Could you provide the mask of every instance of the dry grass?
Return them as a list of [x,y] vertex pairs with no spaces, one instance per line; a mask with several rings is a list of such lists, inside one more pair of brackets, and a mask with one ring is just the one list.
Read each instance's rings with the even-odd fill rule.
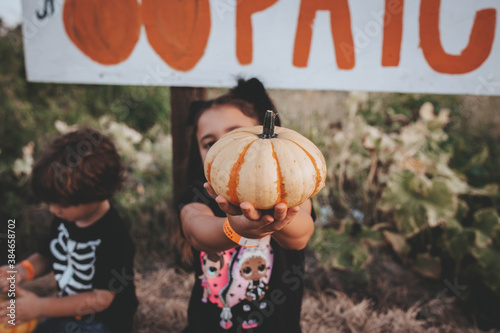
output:
[[[393,307],[382,310],[376,306],[374,301],[367,298],[357,301],[343,292],[330,289],[319,292],[307,289],[303,300],[302,325],[304,333],[365,332],[375,333],[380,332],[481,332],[471,326],[462,318],[454,304],[447,303],[438,298],[422,303],[418,302],[409,308]],[[191,287],[194,280],[192,275],[177,271],[173,268],[162,267],[142,274],[137,274],[137,293],[141,302],[136,319],[136,332],[146,333],[167,332],[178,332],[185,326],[187,308]]]
[[136,277],[137,296],[140,302],[135,323],[135,332],[141,333],[172,332],[179,332],[185,327],[187,320],[187,307],[192,286],[194,282],[194,277],[190,274],[179,272],[172,268],[159,268],[148,272],[138,273]]
[[[307,292],[304,298],[302,317],[302,326],[305,333],[312,332],[317,333],[326,332],[330,333],[341,332],[368,332],[372,333],[383,332],[479,332],[479,330],[469,327],[458,317],[449,318],[451,313],[459,317],[458,311],[438,298],[424,305],[416,304],[406,310],[395,307],[382,311],[375,307],[373,301],[366,299],[357,302],[344,293],[332,289],[321,293]],[[433,314],[422,319],[422,312]]]
[[[303,301],[302,318],[303,333],[367,332],[371,333],[384,332],[462,332],[466,333],[481,332],[465,320],[454,302],[447,302],[431,292],[417,276],[385,258],[378,258],[379,262],[375,266],[379,270],[376,277],[372,278],[367,289],[356,292],[349,290],[349,282],[343,281],[343,273],[331,271],[319,274],[319,268],[312,272],[308,272],[307,287]],[[191,289],[194,279],[192,274],[178,271],[173,267],[160,266],[136,273],[135,281],[140,305],[136,315],[134,333],[157,333],[180,332],[186,324],[187,307]],[[24,286],[41,295],[53,294],[55,286],[53,276],[49,276],[28,283]],[[372,273],[378,270],[372,266]],[[335,290],[325,285],[335,286]]]
[[[307,267],[306,289],[303,301],[302,316],[302,326],[304,333],[367,332],[373,333],[382,332],[462,332],[466,333],[481,332],[466,320],[461,313],[457,303],[440,297],[439,292],[443,287],[438,283],[430,283],[396,262],[388,254],[377,254],[368,269],[371,277],[367,285],[361,286],[346,273],[323,269],[319,266]],[[191,288],[194,281],[193,275],[165,266],[161,266],[138,273],[136,278],[137,294],[141,302],[136,318],[136,332],[146,333],[167,332],[178,332],[185,326],[187,309]]]

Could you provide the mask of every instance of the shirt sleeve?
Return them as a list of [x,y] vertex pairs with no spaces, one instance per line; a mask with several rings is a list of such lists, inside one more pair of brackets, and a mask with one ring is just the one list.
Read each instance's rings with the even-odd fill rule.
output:
[[[135,251],[134,245],[124,224],[120,223],[117,230],[109,230],[106,234],[107,236],[102,238],[102,242],[99,246],[96,252],[95,273],[93,281],[93,289],[103,289],[118,293],[134,283],[133,263]],[[113,222],[113,227],[116,228],[117,224]]]
[[57,228],[60,222],[54,217],[51,223],[50,230],[43,240],[37,251],[40,254],[51,261],[52,261],[52,254],[50,248],[50,244],[53,238],[57,237]]
[[182,222],[180,218],[180,213],[183,207],[191,203],[201,203],[207,205],[211,209],[215,216],[221,217],[225,217],[226,215],[220,208],[216,202],[208,193],[204,187],[200,186],[193,186],[187,190],[181,195],[177,205],[178,220],[180,232],[181,235],[184,239],[184,235],[182,227]]
[[191,203],[201,203],[207,205],[212,211],[217,216],[225,216],[224,212],[220,208],[216,202],[208,193],[204,187],[200,186],[193,186],[184,192],[181,196],[177,207],[179,215],[183,207]]

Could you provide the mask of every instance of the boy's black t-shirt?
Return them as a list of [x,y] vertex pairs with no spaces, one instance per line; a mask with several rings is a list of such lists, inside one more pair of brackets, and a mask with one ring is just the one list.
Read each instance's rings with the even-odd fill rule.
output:
[[[301,332],[300,316],[303,292],[304,264],[304,250],[286,250],[270,237],[265,237],[256,248],[245,249],[241,247],[218,253],[206,253],[193,248],[195,281],[188,308],[188,326],[183,332],[290,332]],[[184,205],[194,202],[206,204],[218,218],[226,215],[202,187],[193,187],[180,197],[179,212]],[[311,215],[315,218],[314,210]]]
[[62,297],[98,289],[108,290],[115,293],[115,297],[111,305],[104,311],[84,316],[80,319],[74,320],[103,322],[111,332],[130,332],[132,327],[134,314],[137,308],[138,302],[135,292],[133,264],[135,248],[125,223],[114,208],[110,207],[107,213],[91,226],[84,228],[79,228],[73,223],[55,217],[52,222],[49,240],[38,252],[52,262],[52,269],[56,277],[58,289],[58,296]]

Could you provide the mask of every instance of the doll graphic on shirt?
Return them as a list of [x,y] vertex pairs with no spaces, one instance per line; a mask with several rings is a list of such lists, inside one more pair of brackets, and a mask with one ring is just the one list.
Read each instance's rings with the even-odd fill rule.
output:
[[[257,247],[252,249],[246,249],[239,259],[239,276],[248,282],[245,293],[246,298],[243,302],[243,311],[248,313],[251,309],[253,304],[257,305],[261,309],[267,308],[267,303],[263,299],[268,289],[267,276],[269,268],[268,258],[265,252],[261,248]],[[246,319],[241,324],[243,329],[249,329],[257,327],[260,324],[254,319]]]
[[248,280],[248,284],[246,291],[247,300],[251,302],[254,301],[259,301],[263,299],[268,286],[263,279],[267,275],[268,267],[267,260],[262,251],[247,251],[240,260],[241,263],[240,268],[240,275],[243,279]]
[[252,309],[256,307],[261,310],[266,308],[267,304],[264,298],[267,292],[273,264],[273,252],[270,243],[270,235],[261,240],[260,244],[254,248],[245,248],[241,247],[232,253],[232,257],[228,259],[228,280],[226,285],[221,289],[219,293],[223,306],[220,316],[220,326],[225,329],[232,328],[234,320],[232,310],[234,305],[241,304],[243,312],[237,316],[242,319],[240,328],[247,329],[257,327],[260,323],[250,319],[246,318]]
[[203,293],[202,302],[206,303],[209,296],[213,296],[213,293],[210,286],[209,281],[215,279],[220,276],[220,272],[224,264],[224,259],[222,253],[202,253],[202,268],[203,274],[198,277],[201,279],[201,285],[203,288]]

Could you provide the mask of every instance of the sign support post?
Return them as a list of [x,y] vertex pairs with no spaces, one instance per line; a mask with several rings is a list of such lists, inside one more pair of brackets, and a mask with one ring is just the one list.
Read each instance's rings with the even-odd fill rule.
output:
[[190,143],[190,137],[186,130],[186,123],[189,112],[189,106],[192,101],[201,100],[206,98],[206,88],[192,87],[170,87],[170,94],[171,118],[171,128],[173,151],[173,181],[174,203],[178,201],[180,195],[186,184],[186,175],[187,167],[184,163],[189,152],[187,149]]

